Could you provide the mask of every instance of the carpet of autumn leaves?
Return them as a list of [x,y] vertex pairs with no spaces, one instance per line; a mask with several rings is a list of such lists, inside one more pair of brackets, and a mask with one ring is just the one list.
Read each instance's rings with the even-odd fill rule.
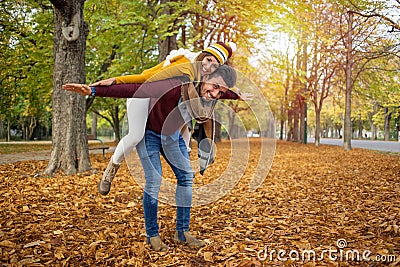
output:
[[[134,180],[125,163],[119,171],[110,194],[104,197],[97,193],[97,184],[111,154],[104,159],[99,154],[91,157],[92,165],[99,172],[67,176],[60,174],[52,178],[34,178],[35,173],[42,171],[46,165],[47,161],[30,161],[0,165],[0,262],[2,266],[257,266],[383,266],[400,264],[400,156],[395,154],[391,155],[356,149],[345,152],[341,147],[304,145],[285,142],[277,142],[275,157],[270,171],[263,184],[254,193],[247,190],[253,166],[257,163],[259,141],[255,138],[251,143],[251,159],[243,177],[233,189],[218,201],[192,209],[191,232],[205,241],[207,245],[198,251],[173,242],[175,209],[162,203],[159,210],[161,236],[171,249],[166,253],[153,252],[145,242],[143,211],[141,205],[142,190]],[[337,249],[337,239],[346,239],[347,245],[343,250],[371,251],[370,260],[375,259],[376,255],[394,255],[390,263],[329,259],[327,253],[322,260],[295,260],[279,261],[275,252],[270,260],[270,250],[298,251],[315,250],[319,259],[322,250]],[[217,175],[220,164],[231,154],[229,142],[218,143],[218,153],[216,161],[207,172],[206,178],[196,174],[197,181]],[[268,247],[267,259],[263,258]],[[167,177],[171,176],[165,167]]]

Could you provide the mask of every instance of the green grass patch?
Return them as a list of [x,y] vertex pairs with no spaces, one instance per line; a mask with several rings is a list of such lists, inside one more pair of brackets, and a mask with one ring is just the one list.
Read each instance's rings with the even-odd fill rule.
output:
[[[16,143],[9,143],[11,144],[4,143],[0,144],[0,154],[10,154],[26,152],[31,152],[47,150],[51,150],[52,146],[51,144],[38,144],[32,143],[32,144],[23,142],[25,143],[20,144]],[[99,147],[101,146],[100,142],[90,142],[88,147]],[[119,143],[115,142],[105,142],[105,146],[115,146]]]

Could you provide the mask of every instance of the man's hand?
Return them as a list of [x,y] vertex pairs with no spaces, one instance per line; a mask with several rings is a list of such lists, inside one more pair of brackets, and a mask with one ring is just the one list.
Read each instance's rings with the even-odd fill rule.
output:
[[98,81],[92,84],[89,85],[91,86],[109,86],[113,84],[115,84],[116,80],[115,78],[109,78],[107,79]]
[[249,93],[245,93],[241,92],[237,87],[236,89],[236,93],[239,97],[239,100],[245,101],[249,101],[253,100],[254,96],[254,94]]
[[70,91],[75,92],[82,95],[87,96],[91,94],[91,90],[89,86],[83,84],[67,83],[69,84],[62,85],[62,89],[67,90],[65,91]]

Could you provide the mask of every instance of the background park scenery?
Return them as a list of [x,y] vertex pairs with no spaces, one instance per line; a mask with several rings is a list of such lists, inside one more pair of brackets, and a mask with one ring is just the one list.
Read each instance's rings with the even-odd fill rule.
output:
[[[110,1],[106,0],[38,1],[1,1],[0,136],[0,193],[0,263],[5,266],[363,266],[394,266],[400,263],[400,182],[399,152],[380,152],[352,147],[355,138],[376,142],[386,141],[395,148],[399,148],[400,108],[400,1],[345,0],[337,1],[241,1],[237,0],[215,1]],[[199,51],[216,41],[233,42],[237,45],[231,64],[245,79],[239,83],[242,92],[258,91],[257,99],[249,101],[223,101],[223,105],[233,112],[220,112],[216,160],[203,176],[196,172],[195,188],[216,181],[227,168],[235,153],[231,146],[237,141],[248,144],[248,157],[241,172],[232,172],[232,188],[210,203],[193,207],[191,231],[204,240],[207,245],[198,251],[173,243],[175,208],[165,203],[160,203],[161,234],[171,249],[166,253],[152,252],[145,241],[142,201],[143,190],[133,170],[141,170],[140,162],[133,158],[123,164],[108,196],[97,194],[97,184],[112,154],[109,150],[105,155],[88,153],[94,142],[88,140],[88,135],[100,138],[113,148],[125,132],[126,100],[110,98],[88,98],[62,90],[61,85],[70,82],[87,84],[110,77],[139,73],[163,60],[171,50],[181,48]],[[321,138],[338,138],[341,146],[321,145]],[[174,181],[172,172],[164,163],[165,180]],[[250,190],[255,176],[262,181],[255,190]],[[273,115],[274,124],[267,113],[257,111],[260,105]],[[192,158],[195,163],[197,144],[193,144]],[[265,149],[273,156],[265,161]],[[38,157],[44,150],[47,155],[44,159]],[[10,156],[17,160],[4,161]]]

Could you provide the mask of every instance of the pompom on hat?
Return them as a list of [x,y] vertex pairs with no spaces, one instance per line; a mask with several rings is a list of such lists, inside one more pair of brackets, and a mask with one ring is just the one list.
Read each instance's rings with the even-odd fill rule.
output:
[[217,42],[203,50],[203,52],[207,52],[211,54],[217,59],[220,64],[225,64],[228,59],[232,56],[233,52],[235,52],[236,48],[236,44],[231,42],[226,43],[222,42]]

